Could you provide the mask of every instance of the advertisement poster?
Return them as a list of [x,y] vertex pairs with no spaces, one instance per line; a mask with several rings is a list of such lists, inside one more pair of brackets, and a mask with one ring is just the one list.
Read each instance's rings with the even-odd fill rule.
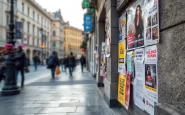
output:
[[134,4],[127,12],[127,49],[129,50],[131,49],[140,47],[144,46],[144,27],[143,10],[143,0],[140,0]]
[[158,6],[158,0],[138,0],[127,12],[127,48],[128,50],[144,46],[144,45],[146,46],[150,45],[155,44],[159,41],[159,25]]
[[131,74],[129,73],[127,73],[126,80],[126,92],[125,103],[125,107],[128,111],[130,99],[130,88],[131,78]]
[[134,88],[134,104],[140,108],[140,109],[144,110],[145,106],[145,72],[144,57],[144,48],[139,48],[141,49],[136,49],[134,54],[135,54],[134,56],[135,70]]
[[123,41],[126,37],[126,13],[124,13],[119,19],[119,42]]
[[146,98],[145,101],[145,111],[149,113],[150,115],[154,115],[154,108],[155,102],[150,100],[151,99]]
[[119,74],[118,88],[118,100],[124,107],[125,103],[125,101],[126,93],[125,95],[126,91],[126,76]]
[[[118,71],[119,72],[124,75],[126,75],[125,63],[126,53],[125,41],[123,41],[119,43],[119,47],[118,60],[119,64],[118,62],[119,66]],[[122,71],[121,69],[122,67]]]
[[159,41],[159,23],[158,8],[158,0],[145,0],[143,8],[144,12],[144,19],[145,33],[144,31],[145,35],[144,33],[145,37],[144,37],[145,39],[145,46],[146,46],[158,43]]
[[150,99],[155,102],[157,102],[158,98],[157,97],[157,76],[158,78],[157,73],[157,46],[155,45],[148,47],[145,48],[145,86],[146,90],[145,95]]
[[131,83],[135,82],[134,81],[135,75],[134,76],[135,72],[135,68],[134,65],[135,67],[134,60],[134,51],[130,51],[132,52],[127,52],[127,59],[126,57],[127,63],[127,72],[131,74]]

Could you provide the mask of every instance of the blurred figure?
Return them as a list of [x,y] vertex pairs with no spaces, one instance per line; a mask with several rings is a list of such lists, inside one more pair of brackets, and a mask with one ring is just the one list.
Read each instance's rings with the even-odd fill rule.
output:
[[48,60],[48,67],[47,68],[51,69],[51,73],[53,80],[55,76],[55,71],[56,67],[60,65],[59,62],[57,54],[54,50]]
[[82,73],[83,71],[83,69],[86,64],[86,59],[84,55],[82,53],[82,55],[80,59],[81,67]]
[[3,52],[1,52],[0,57],[0,82],[5,79],[6,68],[5,67],[5,58]]
[[63,63],[65,73],[66,72],[67,64],[68,60],[66,56],[64,56]]
[[37,54],[35,54],[33,58],[33,59],[35,70],[36,72],[37,69],[39,58]]
[[21,87],[24,87],[24,78],[25,78],[24,74],[24,70],[25,70],[27,65],[26,64],[26,56],[22,48],[22,46],[18,46],[17,52],[15,56],[16,64],[16,68],[15,77],[17,78],[15,78],[17,82],[19,70],[21,73],[21,78],[22,76],[21,83]]
[[68,64],[70,76],[72,76],[72,73],[75,66],[75,57],[74,57],[72,52],[71,52],[68,59]]

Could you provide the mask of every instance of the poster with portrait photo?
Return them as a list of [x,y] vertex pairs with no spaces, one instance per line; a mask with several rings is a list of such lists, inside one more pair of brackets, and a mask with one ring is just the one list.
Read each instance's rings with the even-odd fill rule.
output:
[[128,50],[144,46],[144,25],[143,8],[143,2],[144,4],[143,0],[140,0],[134,4],[131,8],[127,10],[127,48]]
[[[146,0],[143,6],[143,10],[144,24],[144,29],[145,37],[144,35],[145,42],[145,46],[156,44],[159,42],[159,23],[158,8],[158,0]],[[149,30],[150,31],[150,35],[149,32]],[[149,35],[152,36],[150,37],[149,36]],[[148,38],[152,38],[150,39]]]

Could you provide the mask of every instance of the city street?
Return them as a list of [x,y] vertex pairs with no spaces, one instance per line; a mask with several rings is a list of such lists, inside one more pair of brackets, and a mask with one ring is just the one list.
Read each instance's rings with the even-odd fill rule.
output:
[[80,66],[78,66],[75,71],[71,77],[69,76],[68,72],[63,72],[59,75],[53,80],[52,80],[50,76],[48,77],[44,77],[44,76],[49,75],[49,72],[49,71],[44,69],[44,67],[40,68],[40,70],[36,72],[31,70],[32,72],[28,73],[26,76],[28,77],[27,80],[28,81],[32,79],[31,76],[33,76],[33,80],[36,76],[37,77],[41,78],[42,75],[43,77],[43,78],[29,83],[22,89],[21,88],[21,93],[18,95],[7,97],[0,97],[0,111],[1,115],[112,115],[110,110],[100,93],[96,85],[95,79],[91,77],[90,73],[86,71],[83,73],[81,73]]

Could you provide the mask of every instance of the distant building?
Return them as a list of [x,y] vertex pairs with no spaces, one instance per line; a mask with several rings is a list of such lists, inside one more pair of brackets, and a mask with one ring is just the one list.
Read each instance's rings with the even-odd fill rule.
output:
[[75,56],[77,56],[81,55],[82,52],[80,46],[82,42],[82,30],[76,28],[69,25],[69,22],[67,22],[66,24],[65,22],[64,35],[64,45],[65,55],[67,55],[71,52],[73,52]]
[[62,58],[64,55],[64,23],[63,18],[61,14],[61,13],[60,9],[59,11],[57,11],[53,13],[49,13],[52,20],[51,23],[51,42],[50,42],[52,50],[53,50],[57,51],[59,58]]

